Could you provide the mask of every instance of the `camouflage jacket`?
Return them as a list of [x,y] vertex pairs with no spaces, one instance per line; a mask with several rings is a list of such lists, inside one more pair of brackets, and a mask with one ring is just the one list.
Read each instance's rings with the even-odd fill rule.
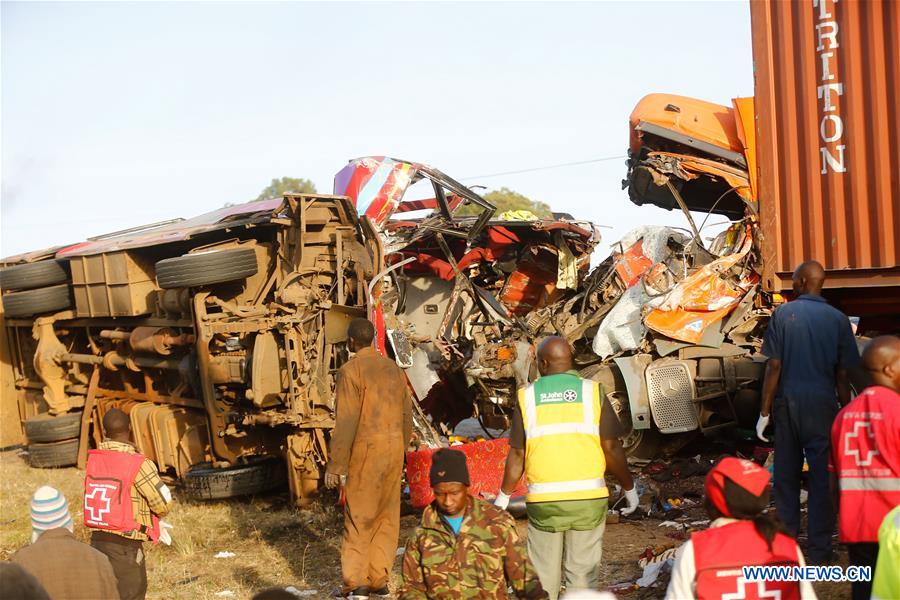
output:
[[518,598],[537,599],[547,598],[516,529],[514,519],[506,511],[471,497],[459,533],[456,537],[433,505],[425,509],[421,524],[412,535],[406,546],[402,569],[403,583],[400,593],[401,600],[433,599],[468,599],[483,600],[508,598],[507,589],[510,585]]

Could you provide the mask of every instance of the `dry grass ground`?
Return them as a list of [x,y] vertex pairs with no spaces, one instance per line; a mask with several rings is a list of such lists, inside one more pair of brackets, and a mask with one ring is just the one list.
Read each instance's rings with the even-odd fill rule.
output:
[[[339,583],[340,512],[331,507],[323,507],[313,511],[298,511],[288,506],[286,494],[256,498],[204,503],[178,502],[167,520],[174,525],[172,546],[146,545],[149,580],[148,598],[165,599],[195,599],[218,598],[217,593],[228,590],[234,593],[234,598],[250,598],[255,591],[273,585],[292,585],[300,590],[319,590],[324,597]],[[68,499],[76,525],[75,532],[78,538],[86,541],[89,537],[81,521],[83,472],[73,468],[39,470],[30,468],[16,452],[3,452],[0,456],[0,558],[6,561],[15,550],[29,543],[31,533],[28,506],[31,494],[40,485],[51,485],[62,490]],[[217,552],[234,552],[233,558],[214,558]],[[407,525],[414,525],[414,519],[406,518]]]
[[[237,599],[250,598],[254,592],[272,585],[293,586],[299,590],[317,590],[311,598],[324,598],[341,583],[339,554],[341,514],[330,496],[314,510],[299,511],[289,506],[286,493],[267,496],[198,504],[179,501],[168,519],[174,526],[172,546],[147,546],[150,599],[218,599],[217,593],[230,590]],[[12,553],[30,541],[29,499],[34,490],[41,485],[47,484],[61,489],[68,499],[75,520],[77,537],[86,541],[88,536],[81,522],[83,473],[73,468],[41,470],[29,468],[16,451],[0,452],[0,560],[8,560]],[[649,519],[608,525],[604,540],[602,582],[604,586],[635,580],[642,574],[636,559],[648,547],[672,546],[681,543],[668,536],[673,530],[659,526],[659,521]],[[819,599],[849,598],[849,584],[821,584],[816,586]],[[656,587],[620,593],[619,598],[634,599],[659,598],[664,595],[666,580],[664,576]],[[416,525],[419,516],[409,515],[401,520],[401,545]],[[695,488],[702,485],[702,478],[694,477],[689,482],[673,482],[674,486]],[[395,565],[392,588],[399,582],[399,558]],[[235,557],[216,559],[215,554],[224,551],[233,552]],[[525,523],[520,521],[520,530],[525,533]]]

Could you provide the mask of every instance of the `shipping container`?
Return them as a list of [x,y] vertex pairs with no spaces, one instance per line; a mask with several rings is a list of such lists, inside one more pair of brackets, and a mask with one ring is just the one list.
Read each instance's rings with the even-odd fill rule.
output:
[[[790,288],[791,273],[797,264],[814,258],[828,270],[827,286],[847,311],[864,301],[881,305],[869,309],[896,313],[900,280],[900,44],[900,1],[810,0],[797,1],[751,0],[761,241],[764,286],[771,290]],[[859,288],[883,287],[863,300]]]

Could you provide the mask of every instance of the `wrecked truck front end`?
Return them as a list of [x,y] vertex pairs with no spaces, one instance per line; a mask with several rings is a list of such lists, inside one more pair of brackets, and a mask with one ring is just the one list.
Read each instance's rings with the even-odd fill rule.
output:
[[[632,231],[619,243],[615,252],[589,275],[586,294],[588,318],[574,332],[592,335],[591,349],[602,361],[586,368],[582,373],[603,382],[620,419],[633,427],[625,448],[636,458],[653,458],[660,435],[701,430],[705,434],[736,425],[750,426],[758,412],[763,365],[759,352],[764,329],[771,312],[771,302],[760,294],[757,203],[747,166],[752,157],[737,109],[676,96],[655,94],[641,100],[631,117],[631,138],[627,179],[623,182],[633,202],[683,212],[688,228],[645,227]],[[703,237],[710,215],[726,216],[732,223],[712,238]]]

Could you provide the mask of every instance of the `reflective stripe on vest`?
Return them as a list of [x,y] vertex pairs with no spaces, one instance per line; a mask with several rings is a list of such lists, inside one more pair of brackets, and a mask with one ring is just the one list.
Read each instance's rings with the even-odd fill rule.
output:
[[[519,391],[519,401],[526,438],[526,475],[528,486],[527,502],[537,502],[603,498],[609,495],[604,481],[605,461],[600,441],[599,426],[601,405],[596,383],[570,374],[564,374],[579,384],[553,391],[547,394],[560,399],[542,406],[535,395],[537,382]],[[577,388],[580,392],[576,398],[574,393]],[[579,398],[581,406],[576,408]]]
[[838,480],[841,491],[900,491],[900,478],[863,478],[842,477]]
[[605,480],[602,478],[594,479],[560,482],[536,483],[527,485],[529,493],[538,494],[544,494],[577,491],[593,490],[605,487]]

